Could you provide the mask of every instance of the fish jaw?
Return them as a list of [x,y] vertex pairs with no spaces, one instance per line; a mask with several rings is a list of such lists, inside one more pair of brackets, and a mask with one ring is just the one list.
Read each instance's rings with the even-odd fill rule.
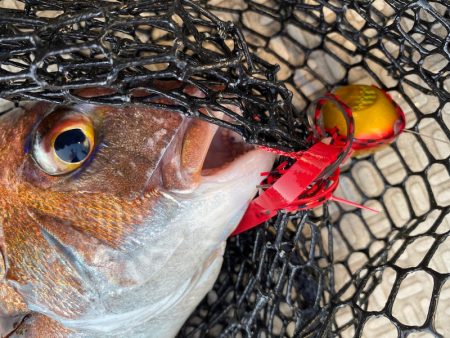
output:
[[[161,296],[169,294],[181,295],[172,300],[173,306],[159,314],[155,320],[149,320],[153,330],[161,329],[161,337],[173,337],[206,294],[211,290],[217,278],[222,263],[226,240],[235,229],[243,215],[249,203],[254,196],[261,181],[261,172],[268,171],[272,168],[275,156],[262,150],[253,150],[243,155],[212,176],[202,177],[200,184],[196,190],[187,196],[183,194],[173,194],[172,197],[179,202],[178,212],[171,224],[172,243],[177,245],[170,258],[161,269],[168,271],[173,271],[174,276],[178,276],[178,280],[168,287],[160,290]],[[178,292],[186,279],[189,283],[182,295]],[[165,250],[170,250],[172,244],[167,242]]]
[[[153,336],[164,338],[174,337],[190,314],[213,286],[221,267],[226,240],[236,227],[251,200],[254,196],[261,179],[260,173],[271,169],[275,156],[261,150],[253,150],[243,155],[214,175],[203,177],[197,188],[190,193],[183,193],[166,191],[161,193],[161,198],[153,208],[153,216],[133,237],[135,243],[140,242],[141,244],[123,253],[112,252],[108,247],[98,251],[96,265],[100,265],[114,256],[114,265],[101,273],[109,276],[110,284],[104,283],[99,291],[102,302],[102,314],[95,306],[80,319],[55,318],[66,327],[81,334],[88,332],[91,337],[118,337],[123,335],[148,337]],[[120,272],[120,281],[116,279]]]

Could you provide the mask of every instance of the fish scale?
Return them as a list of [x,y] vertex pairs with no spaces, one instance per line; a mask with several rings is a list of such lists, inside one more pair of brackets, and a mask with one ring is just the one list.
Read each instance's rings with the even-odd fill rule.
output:
[[[226,239],[238,222],[261,180],[259,173],[270,169],[275,155],[254,149],[241,155],[236,152],[235,159],[206,176],[200,173],[216,128],[168,112],[137,106],[129,108],[99,107],[89,106],[59,107],[40,102],[29,105],[24,112],[12,111],[0,117],[0,154],[4,156],[4,164],[0,169],[0,217],[7,264],[7,273],[0,294],[8,293],[7,302],[12,311],[31,316],[19,326],[27,337],[42,337],[55,333],[59,336],[102,337],[145,336],[144,332],[152,332],[161,337],[172,337],[214,283],[220,268]],[[90,158],[81,164],[79,170],[60,175],[48,175],[37,162],[47,156],[51,165],[52,152],[41,152],[38,160],[35,155],[35,130],[50,134],[53,129],[46,127],[47,120],[58,127],[58,117],[83,114],[77,121],[93,120],[99,141]],[[13,305],[22,297],[27,308]],[[167,325],[167,317],[174,313],[177,318]],[[20,127],[11,133],[10,123],[16,124]],[[135,122],[129,125],[122,122],[131,118]],[[227,145],[231,154],[234,146]]]

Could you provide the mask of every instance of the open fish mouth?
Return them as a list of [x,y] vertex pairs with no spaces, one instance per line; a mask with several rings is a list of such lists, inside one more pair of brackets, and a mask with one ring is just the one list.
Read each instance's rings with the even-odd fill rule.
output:
[[[249,160],[250,154],[257,150],[256,147],[245,142],[241,135],[229,129],[198,119],[188,119],[185,123],[182,134],[179,153],[179,164],[172,161],[166,170],[165,177],[169,187],[174,188],[179,191],[188,190],[192,189],[205,179],[217,178],[221,181],[236,178],[240,172],[245,175],[250,169],[246,164]],[[221,112],[214,112],[215,117],[228,121],[230,119]],[[175,172],[182,172],[181,176],[174,180]],[[170,185],[171,180],[177,182],[176,185]],[[233,107],[236,113],[240,113],[238,109]],[[257,166],[253,166],[251,170],[257,170]]]
[[241,135],[231,130],[222,127],[218,127],[212,139],[205,157],[201,173],[202,176],[211,176],[227,168],[234,161],[251,151],[257,148],[253,145],[246,143]]

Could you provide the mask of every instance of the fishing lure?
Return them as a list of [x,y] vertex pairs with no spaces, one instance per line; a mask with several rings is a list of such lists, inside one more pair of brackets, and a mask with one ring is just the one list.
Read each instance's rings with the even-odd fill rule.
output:
[[[340,101],[340,103],[345,105],[352,113],[355,128],[352,145],[353,155],[359,155],[376,151],[392,142],[405,128],[406,121],[405,116],[399,105],[394,102],[390,95],[381,89],[374,86],[360,85],[347,85],[337,89],[329,95]],[[322,121],[313,121],[329,134],[336,132],[339,138],[345,138],[347,133],[347,125],[339,106],[329,99],[321,108],[320,115]]]
[[281,210],[288,212],[298,210],[307,210],[321,205],[329,200],[345,203],[376,212],[376,210],[333,196],[334,192],[338,186],[340,173],[339,166],[345,159],[352,155],[359,155],[373,152],[392,142],[405,129],[405,115],[401,109],[386,92],[374,86],[355,85],[341,87],[319,99],[312,105],[309,111],[309,119],[311,126],[311,132],[315,141],[311,148],[304,152],[296,153],[287,153],[265,148],[265,150],[296,159],[294,163],[288,168],[288,163],[284,162],[271,173],[262,173],[266,176],[267,188],[251,202],[239,225],[235,230],[233,235],[246,231],[268,220],[274,216]]

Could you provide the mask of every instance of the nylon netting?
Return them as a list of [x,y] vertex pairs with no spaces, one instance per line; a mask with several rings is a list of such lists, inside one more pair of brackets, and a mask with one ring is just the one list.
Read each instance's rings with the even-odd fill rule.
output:
[[[423,135],[404,133],[390,146],[368,157],[354,159],[344,166],[337,195],[382,211],[377,214],[334,203],[313,211],[279,215],[262,227],[229,239],[222,272],[214,288],[192,315],[179,334],[183,337],[450,337],[450,280],[450,180],[449,176],[450,102],[449,1],[418,1],[213,0],[200,2],[178,1],[130,1],[121,3],[101,1],[0,1],[0,96],[9,100],[28,99],[74,102],[86,100],[76,94],[78,88],[103,85],[113,88],[115,92],[96,99],[98,103],[156,105],[155,97],[163,95],[170,99],[168,108],[190,115],[196,115],[222,125],[227,123],[198,112],[200,107],[212,107],[232,117],[234,122],[226,125],[243,135],[249,142],[296,150],[306,148],[304,118],[306,108],[314,99],[340,85],[352,83],[375,84],[388,91],[406,112],[407,128]],[[182,85],[162,92],[159,80],[180,80]],[[185,86],[195,86],[205,93],[205,98],[188,96]],[[237,105],[246,113],[240,118],[227,109],[229,103]],[[134,95],[135,88],[146,88],[145,94]]]

